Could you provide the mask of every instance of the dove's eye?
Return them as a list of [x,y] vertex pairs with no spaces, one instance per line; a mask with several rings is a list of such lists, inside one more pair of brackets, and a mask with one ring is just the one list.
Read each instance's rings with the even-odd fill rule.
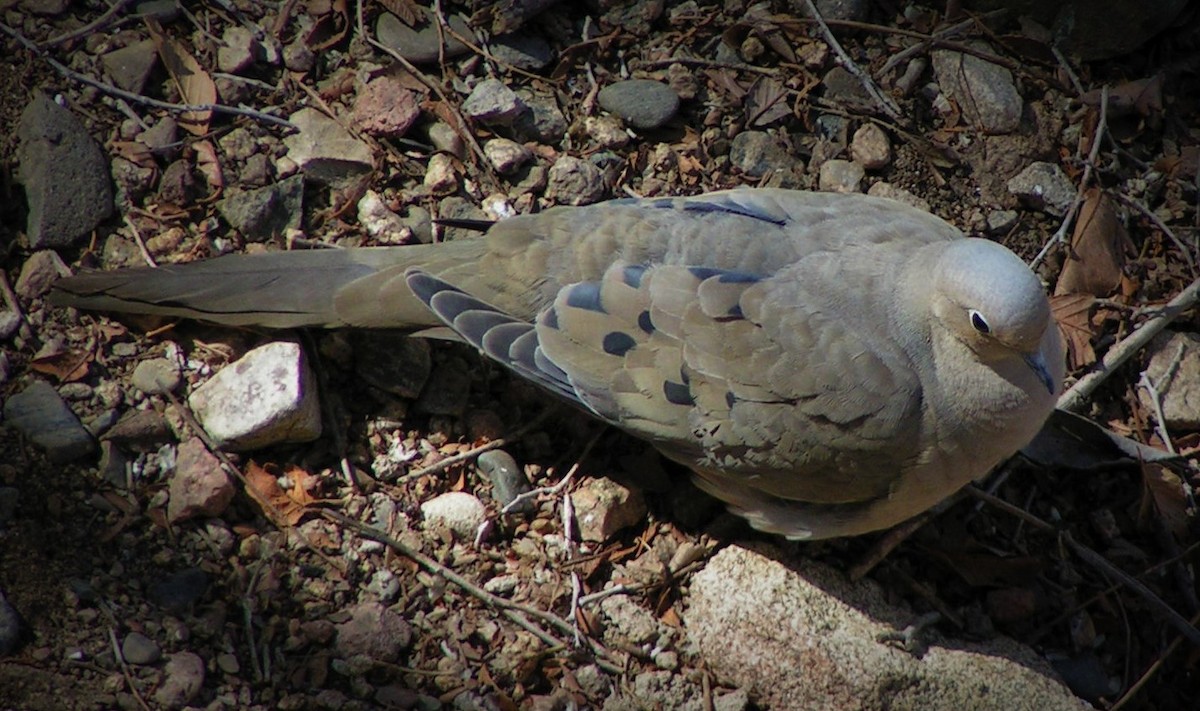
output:
[[970,310],[969,315],[970,321],[975,330],[980,333],[985,335],[990,334],[991,330],[990,326],[982,314],[976,310]]

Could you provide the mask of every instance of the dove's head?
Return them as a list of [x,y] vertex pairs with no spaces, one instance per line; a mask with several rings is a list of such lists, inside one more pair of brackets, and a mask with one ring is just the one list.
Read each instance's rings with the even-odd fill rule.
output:
[[954,242],[940,255],[933,277],[933,309],[936,319],[951,335],[970,349],[981,362],[995,364],[1018,356],[1023,360],[1053,395],[1062,381],[1061,346],[1044,289],[1040,281],[1022,260],[1003,246],[984,239],[962,239]]

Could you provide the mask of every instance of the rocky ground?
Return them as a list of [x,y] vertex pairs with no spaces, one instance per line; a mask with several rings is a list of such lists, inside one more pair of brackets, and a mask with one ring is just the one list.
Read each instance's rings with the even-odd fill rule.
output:
[[[4,244],[0,332],[0,709],[178,708],[980,708],[1189,708],[1197,690],[1195,452],[1200,443],[1200,355],[1195,310],[1200,144],[1197,3],[1084,3],[1071,23],[968,3],[818,2],[827,26],[810,19],[805,2],[481,3],[207,3],[0,0],[0,244]],[[894,534],[799,546],[751,533],[645,446],[564,409],[461,346],[412,341],[390,333],[285,334],[103,317],[47,306],[48,284],[71,269],[189,261],[232,251],[425,242],[471,236],[435,218],[485,219],[620,196],[690,194],[739,184],[864,192],[908,201],[1017,250],[1046,279],[1069,348],[1075,411],[1124,441],[1078,427],[1008,465],[994,502],[958,501],[902,539]],[[279,429],[248,421],[247,388],[256,388],[251,363],[303,386],[270,410]],[[900,634],[933,611],[940,615],[923,634]],[[1166,326],[1148,345],[1135,338]]]

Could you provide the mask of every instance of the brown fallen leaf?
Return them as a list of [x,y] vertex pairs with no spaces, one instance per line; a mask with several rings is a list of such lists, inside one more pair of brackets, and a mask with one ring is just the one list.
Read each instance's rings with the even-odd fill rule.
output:
[[[185,45],[168,35],[157,21],[147,15],[145,22],[164,66],[176,85],[183,103],[191,105],[211,105],[217,103],[217,94],[215,84],[209,75],[191,53]],[[212,114],[211,108],[181,113],[178,122],[187,131],[198,136],[207,134]]]
[[78,381],[87,375],[95,354],[94,342],[90,342],[86,348],[74,348],[65,346],[61,344],[53,345],[34,356],[30,361],[29,366],[33,371],[53,377],[61,383],[66,383]]
[[[1162,91],[1163,79],[1161,74],[1148,78],[1127,82],[1109,90],[1107,111],[1109,118],[1135,114],[1145,117],[1161,113],[1163,109],[1163,100]],[[1097,89],[1085,93],[1080,99],[1085,105],[1099,106],[1103,90]]]
[[1152,505],[1154,511],[1166,527],[1178,541],[1189,541],[1194,512],[1189,512],[1189,499],[1184,490],[1184,483],[1177,474],[1162,464],[1147,463],[1142,465],[1142,473],[1147,499],[1143,501],[1143,515],[1149,513],[1145,507]]
[[339,44],[346,36],[350,27],[350,18],[346,0],[334,0],[331,5],[331,12],[323,15],[316,22],[305,38],[305,45],[314,52],[321,52]]
[[747,121],[747,125],[754,127],[763,127],[773,123],[778,120],[791,115],[792,111],[791,107],[787,100],[788,93],[785,87],[775,79],[768,77],[760,77],[753,85],[745,101]]
[[427,22],[427,16],[422,12],[420,7],[411,0],[380,0],[380,4],[387,10],[398,17],[403,23],[411,27],[416,27]]
[[1087,192],[1076,222],[1067,258],[1055,290],[1055,294],[1086,294],[1102,297],[1112,294],[1120,284],[1125,262],[1125,247],[1129,239],[1124,227],[1107,195],[1099,188],[1091,188]]
[[223,172],[219,158],[212,142],[207,140],[194,143],[191,147],[195,154],[196,168],[205,179],[213,195],[209,195],[211,200],[219,196],[225,186]]
[[1091,341],[1098,333],[1098,328],[1092,319],[1091,308],[1095,302],[1095,297],[1089,294],[1063,294],[1052,296],[1050,300],[1052,313],[1058,324],[1067,347],[1069,369],[1073,370],[1096,362],[1096,354]]
[[247,466],[244,473],[247,494],[258,503],[264,515],[282,528],[295,526],[312,508],[319,501],[310,494],[317,482],[315,478],[302,469],[292,467],[285,474],[293,484],[287,491],[279,486],[278,480],[281,474],[277,466],[271,464],[261,465],[252,460]]

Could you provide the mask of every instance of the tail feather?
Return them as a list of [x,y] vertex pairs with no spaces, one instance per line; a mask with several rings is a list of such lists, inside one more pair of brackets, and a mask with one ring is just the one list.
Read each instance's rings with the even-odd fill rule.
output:
[[[310,327],[374,327],[413,328],[439,324],[420,301],[407,292],[388,291],[386,302],[380,298],[394,268],[401,277],[405,267],[444,260],[449,256],[443,248],[433,253],[430,246],[422,246],[274,252],[249,255],[229,255],[210,260],[161,267],[85,272],[57,281],[49,297],[52,304],[84,309],[190,318],[226,325],[277,328]],[[342,294],[356,294],[360,298],[346,298]]]

